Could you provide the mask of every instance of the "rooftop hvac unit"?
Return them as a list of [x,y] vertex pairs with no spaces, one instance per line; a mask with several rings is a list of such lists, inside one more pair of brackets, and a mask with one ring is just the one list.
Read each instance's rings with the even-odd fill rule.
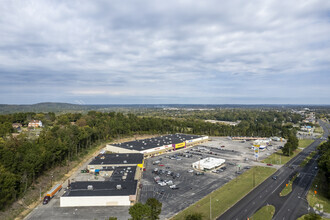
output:
[[104,160],[106,158],[103,156],[99,158],[102,160]]
[[116,153],[116,157],[119,157],[118,153],[117,155]]
[[125,160],[122,162],[126,164],[128,162]]
[[89,190],[93,190],[93,185],[88,185],[87,188]]
[[141,147],[141,149],[144,149],[144,147]]
[[132,167],[127,167],[127,170],[130,170],[131,168]]
[[122,188],[122,186],[120,185],[116,185],[116,189],[119,190],[123,189]]

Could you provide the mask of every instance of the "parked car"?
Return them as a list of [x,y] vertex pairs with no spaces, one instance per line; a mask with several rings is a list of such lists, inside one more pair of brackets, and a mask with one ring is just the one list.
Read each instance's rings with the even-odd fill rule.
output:
[[277,176],[272,176],[272,179],[275,180],[277,179]]
[[186,172],[190,173],[193,173],[195,171],[191,169]]
[[172,180],[168,180],[167,182],[166,180],[166,184],[170,186],[173,185],[173,181]]
[[267,166],[273,166],[273,164],[268,163]]
[[178,189],[180,188],[175,185],[171,185],[170,188],[174,190],[174,189]]

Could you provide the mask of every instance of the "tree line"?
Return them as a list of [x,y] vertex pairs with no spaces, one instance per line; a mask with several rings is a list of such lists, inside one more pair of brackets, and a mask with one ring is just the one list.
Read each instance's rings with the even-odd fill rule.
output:
[[325,195],[329,200],[330,198],[330,154],[330,137],[329,135],[327,142],[324,143],[318,147],[319,152],[320,156],[318,160],[318,165],[322,182],[323,183],[320,187],[323,191]]
[[[283,125],[282,123],[263,121],[243,121],[237,126],[232,126],[208,123],[198,119],[173,119],[153,117],[143,117],[130,113],[126,114],[113,112],[105,113],[91,111],[86,114],[76,113],[69,113],[58,115],[51,113],[19,113],[4,115],[0,115],[0,127],[5,127],[0,134],[0,210],[3,210],[11,204],[17,199],[23,196],[28,188],[35,182],[35,179],[51,168],[58,165],[65,165],[67,161],[75,160],[80,154],[84,152],[96,143],[103,141],[111,141],[117,138],[126,137],[135,134],[162,134],[183,133],[216,136],[281,136],[286,138],[291,134],[294,129],[291,125]],[[12,136],[13,128],[9,126],[13,123],[21,123],[25,127],[31,119],[41,120],[45,126],[37,137],[31,139],[25,131],[16,137]]]

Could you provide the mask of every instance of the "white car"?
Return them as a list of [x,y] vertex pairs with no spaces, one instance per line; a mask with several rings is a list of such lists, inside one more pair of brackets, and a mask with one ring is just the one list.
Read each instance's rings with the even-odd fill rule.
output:
[[195,171],[191,169],[192,170],[188,170],[188,173],[193,173]]
[[158,184],[161,186],[166,186],[166,183],[164,182],[159,182]]
[[171,185],[173,185],[173,182],[170,180],[165,183],[170,186]]

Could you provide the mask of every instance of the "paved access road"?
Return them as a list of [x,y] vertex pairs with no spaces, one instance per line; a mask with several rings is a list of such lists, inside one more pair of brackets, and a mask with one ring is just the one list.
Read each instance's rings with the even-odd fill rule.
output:
[[[315,168],[317,155],[302,169],[299,167],[300,163],[304,160],[307,155],[316,150],[316,148],[323,140],[317,139],[300,153],[274,174],[278,178],[274,180],[270,177],[223,214],[217,219],[220,220],[235,219],[239,220],[246,219],[254,214],[259,209],[267,204],[271,204],[275,206],[275,212],[274,219],[296,219],[303,214],[307,213],[309,208],[306,199],[306,195],[313,179],[316,174]],[[297,172],[301,173],[294,183],[292,192],[287,196],[281,198],[279,195],[285,185]],[[329,136],[329,124],[319,121],[324,130],[323,138]]]

